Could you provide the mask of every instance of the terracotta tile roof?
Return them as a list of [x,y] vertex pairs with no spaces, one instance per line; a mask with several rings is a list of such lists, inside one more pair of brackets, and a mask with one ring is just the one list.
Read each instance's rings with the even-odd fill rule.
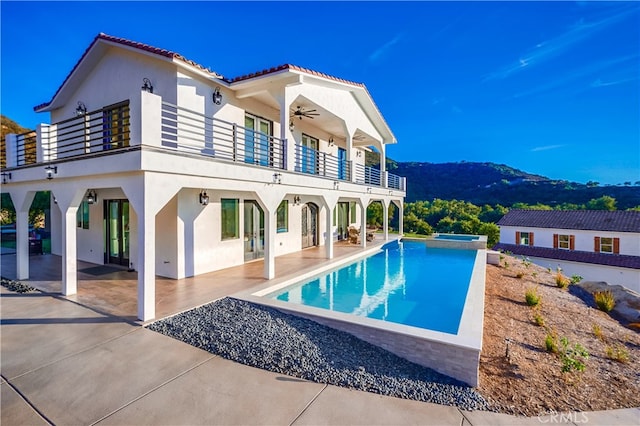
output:
[[497,225],[502,226],[515,226],[539,228],[549,228],[604,231],[621,232],[633,232],[640,233],[640,211],[601,211],[589,210],[569,211],[511,210],[498,221]]
[[149,45],[122,38],[111,36],[100,32],[94,39],[84,52],[53,96],[51,101],[43,103],[34,107],[35,111],[50,105],[65,84],[92,48],[99,40],[103,40],[131,47],[152,53],[161,56],[172,59],[176,59],[195,67],[217,78],[224,79],[223,76],[177,53],[164,49],[157,48]]
[[343,79],[313,70],[290,64],[284,64],[279,66],[266,69],[234,78],[229,81],[233,83],[278,72],[284,70],[293,70],[306,73],[312,75],[321,77],[363,88],[365,87],[363,83],[359,83]]
[[635,269],[640,269],[640,256],[621,255],[569,250],[565,250],[532,246],[499,243],[492,248],[495,250],[508,251],[516,255],[521,256],[541,258],[601,265],[620,267]]

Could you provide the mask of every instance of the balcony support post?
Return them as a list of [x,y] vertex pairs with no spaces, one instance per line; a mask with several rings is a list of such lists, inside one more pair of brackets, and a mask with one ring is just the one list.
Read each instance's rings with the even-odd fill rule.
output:
[[6,157],[6,167],[16,167],[18,164],[17,141],[17,135],[12,133],[6,135],[5,141]]

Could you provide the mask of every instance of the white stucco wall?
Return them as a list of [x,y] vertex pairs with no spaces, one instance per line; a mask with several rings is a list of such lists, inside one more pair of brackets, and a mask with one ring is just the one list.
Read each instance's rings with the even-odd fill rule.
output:
[[594,252],[594,237],[615,238],[620,238],[620,254],[625,255],[640,256],[640,233],[597,231],[547,228],[519,227],[503,226],[500,229],[500,242],[507,244],[515,244],[515,232],[534,232],[534,245],[540,247],[553,248],[553,234],[566,235],[575,235],[575,250],[580,251]]

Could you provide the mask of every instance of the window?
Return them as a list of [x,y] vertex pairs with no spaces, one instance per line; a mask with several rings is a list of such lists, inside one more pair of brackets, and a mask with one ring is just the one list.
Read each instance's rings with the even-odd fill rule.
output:
[[350,219],[350,223],[356,223],[357,221],[356,216],[356,204],[355,202],[351,202],[349,203]]
[[571,249],[570,239],[570,235],[559,235],[558,240],[558,248],[563,249]]
[[516,237],[515,239],[516,245],[525,245],[532,246],[534,245],[533,232],[516,232]]
[[607,253],[613,253],[613,238],[600,238],[600,252]]
[[594,245],[594,251],[597,252],[613,254],[619,254],[620,250],[620,239],[615,237],[595,237],[594,240],[595,244]]
[[106,107],[103,110],[103,129],[102,134],[103,144],[103,150],[118,148],[129,146],[129,109],[128,100],[126,102]]
[[83,201],[78,208],[76,217],[77,221],[77,227],[84,229],[89,229],[89,205],[87,201]]
[[222,240],[234,239],[239,237],[239,199],[221,199],[221,236]]
[[276,217],[277,215],[277,233],[288,232],[288,200],[283,200],[280,204],[277,210]]

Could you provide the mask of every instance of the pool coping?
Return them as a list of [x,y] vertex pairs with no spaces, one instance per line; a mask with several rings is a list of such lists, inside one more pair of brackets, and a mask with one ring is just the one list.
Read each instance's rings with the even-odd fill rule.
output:
[[[486,272],[486,249],[477,249],[468,289],[457,335],[430,330],[318,308],[285,302],[264,297],[287,287],[316,277],[382,251],[386,244],[356,254],[295,277],[283,279],[276,283],[270,282],[230,296],[231,297],[274,308],[284,312],[308,318],[337,329],[347,332],[409,360],[460,380],[472,386],[478,386],[480,352],[482,347],[482,336],[484,317],[484,299]],[[389,336],[402,336],[396,343],[387,341]],[[406,237],[406,241],[416,241]]]

